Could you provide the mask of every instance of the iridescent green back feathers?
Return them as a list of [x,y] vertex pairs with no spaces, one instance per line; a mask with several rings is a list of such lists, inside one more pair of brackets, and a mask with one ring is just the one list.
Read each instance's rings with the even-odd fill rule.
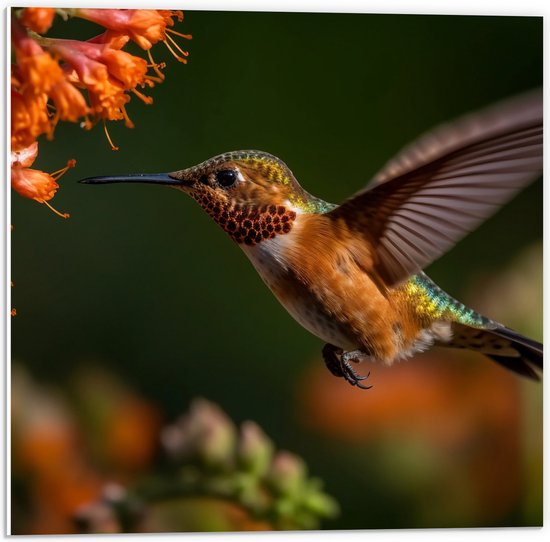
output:
[[402,287],[404,293],[414,301],[414,306],[417,313],[420,317],[429,321],[441,319],[462,324],[476,328],[492,328],[496,325],[493,321],[479,314],[453,298],[436,285],[427,275],[421,273],[411,277]]

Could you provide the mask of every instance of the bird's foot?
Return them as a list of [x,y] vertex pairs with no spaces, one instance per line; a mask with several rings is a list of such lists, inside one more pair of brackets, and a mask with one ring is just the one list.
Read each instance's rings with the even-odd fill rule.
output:
[[342,349],[330,344],[326,344],[323,348],[323,356],[326,366],[333,375],[338,377],[342,377],[351,385],[363,389],[369,389],[373,386],[366,386],[360,383],[365,380],[370,376],[370,371],[366,376],[357,374],[350,364],[353,361],[359,361],[365,357],[365,353],[360,350],[348,351],[344,352]]

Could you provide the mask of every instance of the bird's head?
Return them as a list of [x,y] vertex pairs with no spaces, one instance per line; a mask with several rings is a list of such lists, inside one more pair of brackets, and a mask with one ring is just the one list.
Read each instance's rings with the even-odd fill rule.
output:
[[173,178],[182,182],[180,189],[189,194],[203,206],[217,202],[230,206],[259,207],[272,204],[296,205],[303,191],[290,170],[283,161],[268,153],[257,151],[236,151],[219,155],[190,168],[169,174]]
[[301,187],[290,170],[283,161],[272,155],[261,151],[235,151],[218,155],[190,168],[164,174],[137,174],[88,178],[80,182],[88,184],[101,184],[126,182],[159,184],[168,185],[189,194],[237,242],[250,245],[283,233],[289,233],[298,212],[313,212],[312,202],[316,200]]

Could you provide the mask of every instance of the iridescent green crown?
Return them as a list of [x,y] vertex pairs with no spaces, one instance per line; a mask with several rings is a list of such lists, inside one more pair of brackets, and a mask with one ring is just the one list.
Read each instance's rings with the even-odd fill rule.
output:
[[199,169],[208,169],[217,164],[230,161],[239,162],[249,165],[270,181],[282,184],[289,184],[293,178],[293,174],[285,163],[274,155],[266,152],[255,150],[241,150],[228,152],[218,155],[196,166]]

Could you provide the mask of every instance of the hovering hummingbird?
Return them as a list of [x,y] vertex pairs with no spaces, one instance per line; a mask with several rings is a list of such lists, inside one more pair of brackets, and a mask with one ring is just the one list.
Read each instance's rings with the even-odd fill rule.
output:
[[362,388],[370,388],[362,383],[369,375],[359,375],[350,363],[371,360],[388,365],[435,345],[476,350],[516,373],[539,380],[536,369],[542,370],[543,345],[473,311],[443,291],[422,270],[540,175],[542,170],[543,112],[541,92],[534,92],[502,103],[435,129],[402,151],[381,170],[368,186],[340,205],[331,204],[305,191],[282,160],[268,153],[254,150],[226,152],[192,167],[170,173],[93,177],[80,181],[89,184],[129,182],[168,185],[191,196],[244,251],[264,281],[288,312],[305,328],[328,344],[322,349],[325,362],[332,374]]

